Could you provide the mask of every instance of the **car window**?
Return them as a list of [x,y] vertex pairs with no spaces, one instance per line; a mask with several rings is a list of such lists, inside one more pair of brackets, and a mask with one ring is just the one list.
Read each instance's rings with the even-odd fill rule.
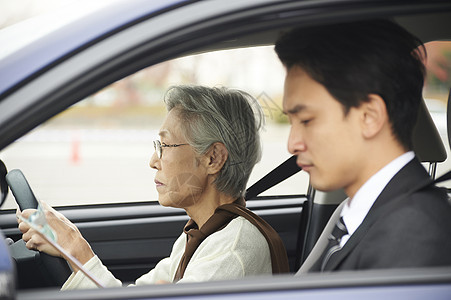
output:
[[[447,105],[447,101],[451,86],[451,41],[438,41],[434,42],[426,43],[427,55],[427,61],[426,65],[427,69],[427,74],[424,89],[424,99],[433,120],[439,132],[446,149],[448,157],[446,161],[438,164],[437,167],[437,176],[445,173],[451,169],[450,147],[448,142],[447,127],[447,119],[446,115]],[[451,182],[448,181],[441,185],[451,188]]]
[[[261,133],[263,149],[262,159],[255,167],[248,184],[250,186],[289,157],[286,145],[289,131],[288,121],[281,111],[284,71],[271,46],[212,52],[185,57],[166,62],[147,68],[109,86],[78,103],[45,123],[2,151],[0,157],[7,164],[8,170],[19,168],[25,173],[37,197],[54,206],[151,201],[158,200],[153,181],[155,172],[147,165],[154,150],[152,141],[158,138],[158,130],[166,113],[163,101],[164,93],[170,86],[180,84],[198,84],[210,86],[224,86],[246,90],[258,100],[267,119]],[[426,45],[428,52],[427,75],[424,92],[426,103],[450,156],[446,127],[446,102],[451,79],[451,42],[433,42]],[[267,196],[305,194],[308,187],[308,175],[301,172],[262,194]],[[437,174],[441,174],[451,169],[450,159],[438,165]],[[15,208],[13,198],[10,194],[2,209]],[[444,185],[451,187],[450,182]]]
[[[158,131],[166,112],[163,101],[164,93],[170,86],[180,84],[198,84],[210,86],[223,86],[245,90],[255,97],[262,107],[266,120],[262,133],[263,157],[253,170],[248,187],[290,157],[286,146],[289,124],[281,109],[284,71],[271,46],[213,52],[176,59],[147,68],[109,86],[73,106],[40,126],[10,146],[0,153],[9,170],[17,168],[21,169],[29,181],[37,197],[55,206],[148,201],[157,201],[157,195],[154,182],[155,171],[149,167],[149,160],[154,151],[152,141],[158,138]],[[282,195],[305,194],[308,187],[308,175],[301,172],[268,191],[262,195]],[[15,207],[11,194],[2,208]]]

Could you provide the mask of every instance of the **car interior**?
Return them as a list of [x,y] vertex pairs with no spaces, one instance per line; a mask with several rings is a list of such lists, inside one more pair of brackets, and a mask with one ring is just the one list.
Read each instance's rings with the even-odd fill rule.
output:
[[[313,18],[300,9],[288,4],[279,7],[277,12],[271,6],[251,13],[244,19],[231,15],[197,24],[197,28],[185,28],[163,38],[149,40],[99,66],[95,65],[83,76],[75,76],[70,83],[49,93],[44,91],[45,99],[19,116],[17,122],[0,130],[0,149],[8,149],[9,141],[25,134],[30,130],[60,114],[79,101],[85,99],[113,83],[145,68],[166,61],[186,56],[223,50],[272,45],[281,33],[293,27],[308,27],[318,23],[337,22],[383,16],[394,20],[416,35],[425,42],[437,40],[449,40],[451,36],[451,25],[450,10],[437,12],[432,4],[428,7],[412,5],[410,12],[384,7],[379,11],[349,5]],[[55,208],[76,224],[95,252],[116,277],[125,283],[130,283],[154,267],[156,263],[169,254],[174,241],[179,235],[188,218],[183,210],[161,206],[156,202],[132,202],[119,203],[73,204]],[[343,191],[323,192],[317,191],[309,185],[307,191],[286,195],[264,195],[268,190],[302,171],[296,164],[296,157],[287,155],[287,159],[272,168],[246,189],[247,207],[264,218],[280,235],[286,248],[292,273],[296,272],[309,254],[333,211],[347,197]],[[18,230],[14,208],[0,209],[0,227],[7,240],[11,254],[16,264],[17,289],[24,290],[60,287],[71,273],[66,262],[26,248]],[[436,177],[438,165],[447,160],[447,148],[424,102],[420,109],[414,133],[414,150],[424,164],[432,178]],[[39,199],[40,195],[30,193],[24,178],[11,176],[8,183],[5,176],[11,169],[6,158],[0,156],[0,178],[2,201],[6,199],[9,186],[13,191],[16,201],[32,201],[33,196]],[[119,189],[127,189],[128,184],[133,185],[133,179],[125,178]],[[451,127],[450,113],[451,94],[448,98],[448,133]],[[33,191],[34,182],[22,171]],[[45,178],[45,172],[56,172],[51,169],[42,171]],[[65,176],[64,171],[56,176]],[[149,156],[153,149],[149,145]],[[37,206],[35,202],[27,207]],[[393,280],[389,275],[385,280]],[[308,280],[301,284],[310,284]]]

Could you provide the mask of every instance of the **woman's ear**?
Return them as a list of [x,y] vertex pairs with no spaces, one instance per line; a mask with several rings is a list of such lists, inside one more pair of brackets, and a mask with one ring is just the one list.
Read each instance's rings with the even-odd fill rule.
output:
[[389,125],[387,120],[389,120],[385,102],[379,95],[373,94],[369,94],[367,101],[363,102],[359,108],[362,113],[362,124],[361,122],[362,129],[362,133],[365,138],[371,138],[375,136],[383,129],[385,125]]
[[214,174],[219,173],[219,172],[223,167],[228,157],[228,151],[224,144],[219,142],[215,142],[210,148],[206,155],[207,157],[207,166],[208,174]]

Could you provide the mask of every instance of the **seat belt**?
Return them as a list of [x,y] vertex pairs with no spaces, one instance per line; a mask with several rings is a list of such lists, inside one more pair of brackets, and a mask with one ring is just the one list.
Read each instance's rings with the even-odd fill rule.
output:
[[252,199],[256,197],[261,193],[270,188],[274,186],[295,174],[302,170],[296,163],[297,156],[293,155],[261,179],[246,190],[245,199],[247,200]]

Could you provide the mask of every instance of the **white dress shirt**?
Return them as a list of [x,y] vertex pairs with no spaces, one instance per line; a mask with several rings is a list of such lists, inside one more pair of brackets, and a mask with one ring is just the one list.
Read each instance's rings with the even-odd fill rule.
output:
[[385,166],[370,178],[355,194],[350,202],[350,198],[346,199],[347,203],[342,208],[341,215],[348,231],[347,235],[343,236],[340,242],[340,246],[343,247],[350,237],[357,229],[363,221],[372,206],[382,191],[391,179],[408,163],[412,160],[415,156],[413,151],[409,151],[398,157]]

